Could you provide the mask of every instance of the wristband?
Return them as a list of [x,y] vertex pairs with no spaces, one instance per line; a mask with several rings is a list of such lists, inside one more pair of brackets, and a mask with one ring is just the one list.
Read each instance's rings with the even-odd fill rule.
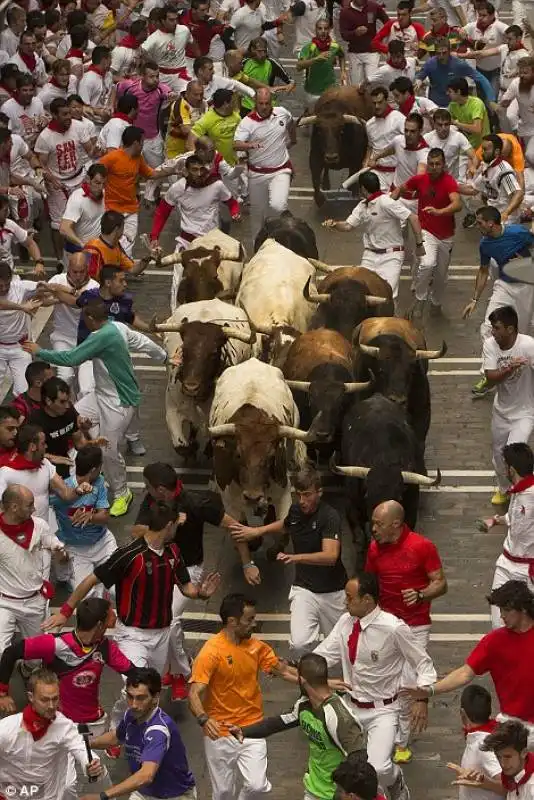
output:
[[67,619],[69,619],[72,615],[74,613],[74,609],[66,602],[61,606],[60,611],[60,613]]
[[100,800],[109,800],[109,798],[108,794],[104,791],[102,791],[99,796]]
[[435,685],[431,685],[428,687],[429,697],[433,697],[435,694]]
[[196,720],[199,726],[202,727],[206,724],[209,719],[209,715],[207,713],[203,713],[196,718]]
[[255,562],[251,560],[251,561],[248,562],[242,565],[242,568],[245,569],[250,567],[255,566]]

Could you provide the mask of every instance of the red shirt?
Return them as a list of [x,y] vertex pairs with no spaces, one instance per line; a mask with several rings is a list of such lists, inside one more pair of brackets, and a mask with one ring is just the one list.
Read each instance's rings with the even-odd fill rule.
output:
[[0,467],[7,465],[11,459],[12,459],[16,452],[16,448],[15,446],[9,450],[0,447]]
[[439,209],[447,207],[451,203],[450,194],[459,191],[458,183],[451,175],[445,172],[436,180],[431,180],[427,173],[411,177],[405,184],[408,191],[412,191],[417,195],[418,203],[418,215],[422,229],[427,231],[439,239],[445,239],[453,237],[455,229],[455,219],[454,214],[443,216],[435,216],[424,212],[424,208],[430,206]]
[[[368,0],[361,8],[355,7],[352,3],[342,6],[339,19],[341,36],[349,45],[348,50],[352,53],[367,53],[372,52],[371,43],[377,32],[377,19],[383,24],[388,22],[389,18],[383,6],[373,0]],[[367,33],[361,36],[356,36],[354,32],[359,26],[367,27]]]
[[379,544],[373,540],[368,551],[365,570],[377,574],[380,588],[380,605],[384,610],[397,616],[411,626],[430,625],[430,602],[422,602],[408,607],[404,602],[401,592],[405,589],[423,590],[429,583],[428,574],[442,569],[442,564],[436,546],[424,536],[412,531],[405,525],[398,541],[390,544]]
[[534,724],[534,687],[532,666],[534,662],[534,627],[524,633],[518,633],[501,627],[485,635],[467,658],[466,663],[478,676],[489,672],[494,684],[502,713]]
[[[209,51],[212,39],[216,36],[221,34],[227,26],[224,24],[212,18],[196,22],[192,20],[191,9],[182,12],[179,18],[179,24],[183,25],[189,28],[194,40],[199,47],[202,56],[206,56]],[[193,58],[195,57],[190,43],[186,47],[186,57]]]

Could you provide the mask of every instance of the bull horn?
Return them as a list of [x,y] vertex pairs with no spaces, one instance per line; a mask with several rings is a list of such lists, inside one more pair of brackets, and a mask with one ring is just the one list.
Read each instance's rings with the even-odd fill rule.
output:
[[212,438],[217,438],[225,436],[230,436],[235,435],[236,431],[236,427],[234,423],[227,423],[220,425],[209,427],[209,433]]
[[292,390],[298,390],[308,392],[311,386],[311,382],[295,380],[286,380],[287,386]]
[[369,356],[378,358],[380,354],[380,348],[375,346],[366,345],[360,342],[359,347],[361,352]]
[[327,264],[319,260],[312,258],[308,258],[309,263],[317,270],[323,272],[329,273],[336,269],[336,267]]
[[317,115],[312,115],[305,117],[301,117],[297,124],[297,127],[301,127],[309,125],[315,124],[317,120]]
[[438,359],[442,357],[446,354],[447,350],[447,345],[444,340],[441,347],[439,350],[416,350],[416,359]]
[[182,323],[157,323],[153,326],[155,331],[160,332],[168,333],[169,332],[173,332],[180,333],[186,321],[182,321]]
[[365,391],[366,389],[370,388],[372,384],[372,380],[365,382],[348,382],[344,383],[345,393],[349,394],[352,393],[356,393],[361,391]]
[[328,302],[330,298],[330,295],[326,293],[324,294],[319,294],[314,286],[312,288],[311,281],[311,275],[307,281],[305,286],[303,289],[303,295],[305,299],[309,302],[315,303]]
[[254,329],[248,334],[243,330],[227,327],[223,327],[223,332],[227,338],[232,338],[238,340],[247,344],[254,344],[256,337]]
[[182,252],[176,252],[161,258],[159,263],[163,266],[173,265],[174,264],[181,263],[182,257]]
[[345,123],[361,125],[362,123],[359,117],[349,114],[343,114],[342,116]]
[[376,306],[388,302],[388,299],[384,297],[370,295],[366,295],[366,302],[368,306]]
[[428,476],[427,476],[412,472],[405,471],[401,471],[402,477],[404,482],[410,484],[414,484],[422,486],[435,487],[440,485],[441,481],[441,473],[438,468],[435,480]]
[[343,475],[349,477],[362,478],[366,478],[370,470],[370,467],[354,466],[338,466],[335,462],[335,458],[332,457],[329,464],[330,470],[335,474]]
[[286,438],[294,440],[298,440],[308,442],[312,440],[312,438],[309,431],[304,431],[298,428],[292,426],[284,425],[279,425],[278,434],[280,438]]

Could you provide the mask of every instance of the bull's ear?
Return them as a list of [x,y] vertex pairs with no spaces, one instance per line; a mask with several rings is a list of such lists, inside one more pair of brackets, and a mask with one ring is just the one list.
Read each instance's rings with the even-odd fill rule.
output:
[[236,444],[235,439],[217,439],[212,440],[213,448],[213,469],[216,481],[219,487],[223,490],[233,482],[238,482],[239,477],[236,453]]

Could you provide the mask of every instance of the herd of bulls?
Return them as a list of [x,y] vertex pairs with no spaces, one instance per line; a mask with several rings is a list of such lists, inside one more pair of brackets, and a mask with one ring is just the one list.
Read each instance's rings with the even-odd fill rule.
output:
[[178,306],[166,323],[154,323],[154,329],[165,333],[165,345],[176,366],[170,367],[166,395],[166,418],[173,445],[182,456],[212,455],[215,480],[229,515],[242,520],[250,513],[265,515],[271,506],[277,518],[286,516],[291,500],[289,472],[301,466],[310,455],[330,461],[330,470],[346,477],[347,515],[354,539],[358,564],[365,557],[369,511],[382,500],[397,499],[405,506],[408,525],[416,524],[420,486],[440,483],[426,476],[424,454],[431,413],[427,361],[445,355],[445,342],[439,350],[428,350],[422,332],[404,319],[395,317],[391,288],[382,278],[362,267],[331,267],[318,261],[315,236],[309,225],[287,213],[267,223],[255,243],[255,254],[246,264],[240,243],[217,230],[195,241],[187,251],[165,258],[166,263],[179,260],[184,271],[178,294]]

